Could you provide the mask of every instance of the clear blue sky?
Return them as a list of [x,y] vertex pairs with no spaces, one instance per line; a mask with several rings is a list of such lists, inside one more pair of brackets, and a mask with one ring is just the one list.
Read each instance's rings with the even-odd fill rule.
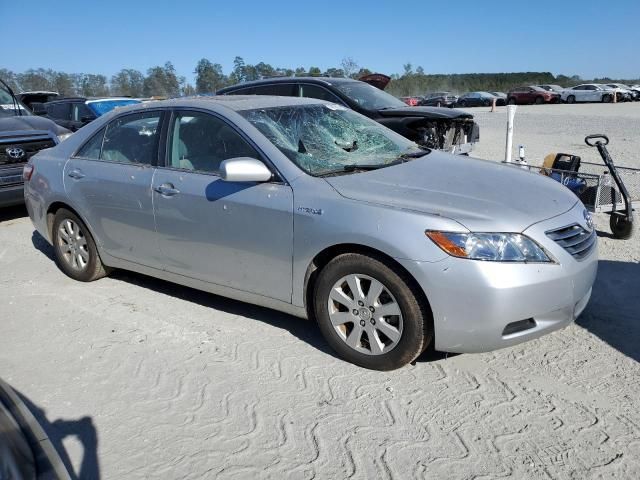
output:
[[142,0],[80,1],[0,0],[2,50],[0,66],[17,72],[40,67],[69,72],[102,73],[109,76],[124,67],[142,70],[171,60],[179,73],[192,82],[194,65],[202,56],[222,65],[228,74],[235,56],[242,56],[247,63],[265,62],[277,67],[317,66],[323,69],[339,65],[343,57],[352,57],[358,64],[383,73],[400,73],[407,62],[422,66],[427,73],[546,71],[589,78],[606,75],[621,78],[640,78],[640,0],[594,1],[465,1],[448,2],[385,0],[356,1],[310,0],[288,1],[154,1]]

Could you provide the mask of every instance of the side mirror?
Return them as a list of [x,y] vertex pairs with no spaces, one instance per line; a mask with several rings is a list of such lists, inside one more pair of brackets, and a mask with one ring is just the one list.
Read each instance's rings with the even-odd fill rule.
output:
[[43,116],[47,114],[47,112],[43,104],[38,102],[35,102],[31,104],[31,108],[34,115]]
[[222,180],[230,182],[264,182],[269,181],[272,177],[271,171],[259,160],[248,157],[237,157],[221,161],[219,173]]

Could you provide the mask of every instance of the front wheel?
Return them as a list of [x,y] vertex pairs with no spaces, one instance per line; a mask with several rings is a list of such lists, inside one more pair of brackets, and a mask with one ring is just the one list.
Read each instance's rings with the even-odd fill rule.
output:
[[56,213],[54,218],[52,236],[56,262],[61,270],[67,275],[75,280],[87,282],[104,277],[107,273],[107,268],[103,265],[98,253],[95,243],[85,224],[71,211],[64,209],[60,209]]
[[574,95],[569,95],[567,98],[567,103],[571,104],[575,103],[575,99],[576,100]]
[[544,103],[544,101],[543,97],[539,97],[541,96],[535,98],[535,104],[538,105],[539,105]]
[[363,367],[378,370],[392,370],[411,362],[426,348],[433,336],[432,320],[428,308],[419,301],[408,278],[381,260],[360,254],[343,254],[335,258],[323,268],[316,283],[314,294],[314,305],[316,320],[326,340],[341,358]]
[[625,215],[620,214],[613,212],[610,217],[610,228],[614,237],[617,239],[628,239],[632,236],[633,230],[633,222],[628,220]]

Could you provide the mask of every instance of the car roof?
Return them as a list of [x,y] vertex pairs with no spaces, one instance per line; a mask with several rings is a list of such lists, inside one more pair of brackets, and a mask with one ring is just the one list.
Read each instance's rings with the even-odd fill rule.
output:
[[333,85],[349,83],[365,83],[354,79],[338,77],[305,76],[307,77],[275,77],[252,81],[244,82],[220,89],[219,92],[231,91],[236,89],[260,85],[266,85],[280,83],[314,83],[328,85]]
[[119,111],[127,110],[129,111],[141,109],[161,107],[177,107],[206,108],[212,105],[212,104],[222,106],[234,111],[240,111],[267,108],[292,106],[301,105],[326,104],[331,103],[321,100],[312,98],[300,97],[274,96],[256,95],[232,95],[228,96],[202,96],[182,97],[165,100],[151,102],[122,107]]

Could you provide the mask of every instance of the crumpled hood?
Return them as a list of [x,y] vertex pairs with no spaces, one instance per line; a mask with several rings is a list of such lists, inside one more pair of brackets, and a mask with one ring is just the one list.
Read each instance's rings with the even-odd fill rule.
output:
[[457,221],[472,231],[521,232],[534,223],[562,214],[571,209],[579,200],[570,190],[548,177],[519,168],[483,160],[433,151],[426,156],[401,164],[367,172],[349,174],[324,178],[342,196],[355,200],[443,216]]
[[68,130],[56,124],[56,123],[49,119],[33,115],[24,115],[22,116],[0,116],[0,136],[5,136],[9,135],[13,132],[29,133],[48,132],[58,135],[69,132]]
[[405,107],[397,107],[379,110],[379,114],[385,117],[422,117],[436,119],[473,119],[473,115],[461,110],[441,107],[415,106],[413,107],[407,106]]

